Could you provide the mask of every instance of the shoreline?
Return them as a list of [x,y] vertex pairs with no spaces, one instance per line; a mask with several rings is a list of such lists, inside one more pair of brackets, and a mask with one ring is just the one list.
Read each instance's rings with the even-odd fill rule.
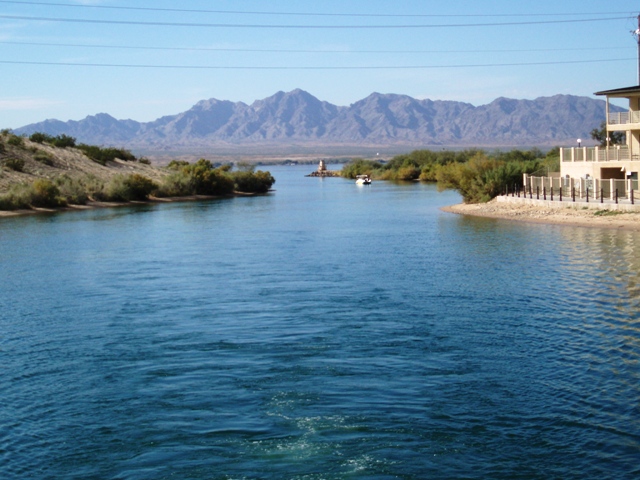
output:
[[[117,202],[111,202],[91,201],[84,205],[68,205],[64,207],[52,208],[34,207],[29,209],[9,210],[0,210],[0,220],[7,218],[12,218],[35,215],[69,212],[107,208],[114,208],[143,205],[156,205],[166,203],[172,203],[201,201],[239,197],[254,196],[260,194],[236,192],[232,194],[223,196],[197,195],[193,195],[182,197],[151,197],[147,200],[141,201]],[[268,193],[275,191],[271,190]]]
[[570,226],[592,228],[609,228],[622,229],[630,231],[640,231],[640,212],[628,212],[570,208],[551,208],[544,205],[537,205],[529,203],[505,202],[500,202],[495,199],[483,204],[460,204],[442,207],[442,211],[456,214],[529,223]]

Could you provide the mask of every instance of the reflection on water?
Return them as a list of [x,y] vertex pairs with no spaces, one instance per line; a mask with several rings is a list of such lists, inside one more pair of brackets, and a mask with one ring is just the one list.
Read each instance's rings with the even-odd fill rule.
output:
[[639,475],[640,405],[638,306],[638,233],[526,224],[445,214],[437,208],[459,200],[452,192],[440,194],[430,185],[378,183],[360,190],[347,180],[304,178],[309,167],[276,168],[277,193],[262,197],[84,212],[0,221],[0,346],[2,406],[0,420],[0,477],[5,478],[297,478],[633,478]]

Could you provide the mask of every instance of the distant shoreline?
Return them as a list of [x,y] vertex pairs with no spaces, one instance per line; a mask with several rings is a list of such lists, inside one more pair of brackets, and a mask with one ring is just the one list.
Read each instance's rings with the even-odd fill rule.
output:
[[640,212],[606,212],[590,209],[580,209],[568,207],[562,208],[551,208],[547,206],[512,202],[499,202],[495,199],[487,203],[479,204],[459,204],[440,208],[443,212],[504,220],[531,223],[596,228],[613,228],[634,231],[640,231]]

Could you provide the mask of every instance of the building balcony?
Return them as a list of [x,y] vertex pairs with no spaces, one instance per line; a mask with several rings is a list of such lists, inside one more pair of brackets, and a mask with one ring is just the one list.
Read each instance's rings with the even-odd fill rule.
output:
[[608,147],[582,147],[560,148],[560,158],[561,162],[605,162],[628,161],[640,161],[640,157],[636,154],[632,155],[628,145],[617,145]]
[[607,125],[611,126],[636,124],[640,124],[640,111],[629,111],[627,112],[623,112],[609,113]]

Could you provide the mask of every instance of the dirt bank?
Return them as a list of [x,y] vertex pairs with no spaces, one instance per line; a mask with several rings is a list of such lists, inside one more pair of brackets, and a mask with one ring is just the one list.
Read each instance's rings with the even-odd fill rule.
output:
[[584,227],[611,228],[621,228],[640,231],[640,212],[624,212],[568,208],[552,208],[529,204],[505,203],[494,200],[484,204],[460,204],[442,208],[443,211],[459,214],[534,223],[538,223],[568,225]]

